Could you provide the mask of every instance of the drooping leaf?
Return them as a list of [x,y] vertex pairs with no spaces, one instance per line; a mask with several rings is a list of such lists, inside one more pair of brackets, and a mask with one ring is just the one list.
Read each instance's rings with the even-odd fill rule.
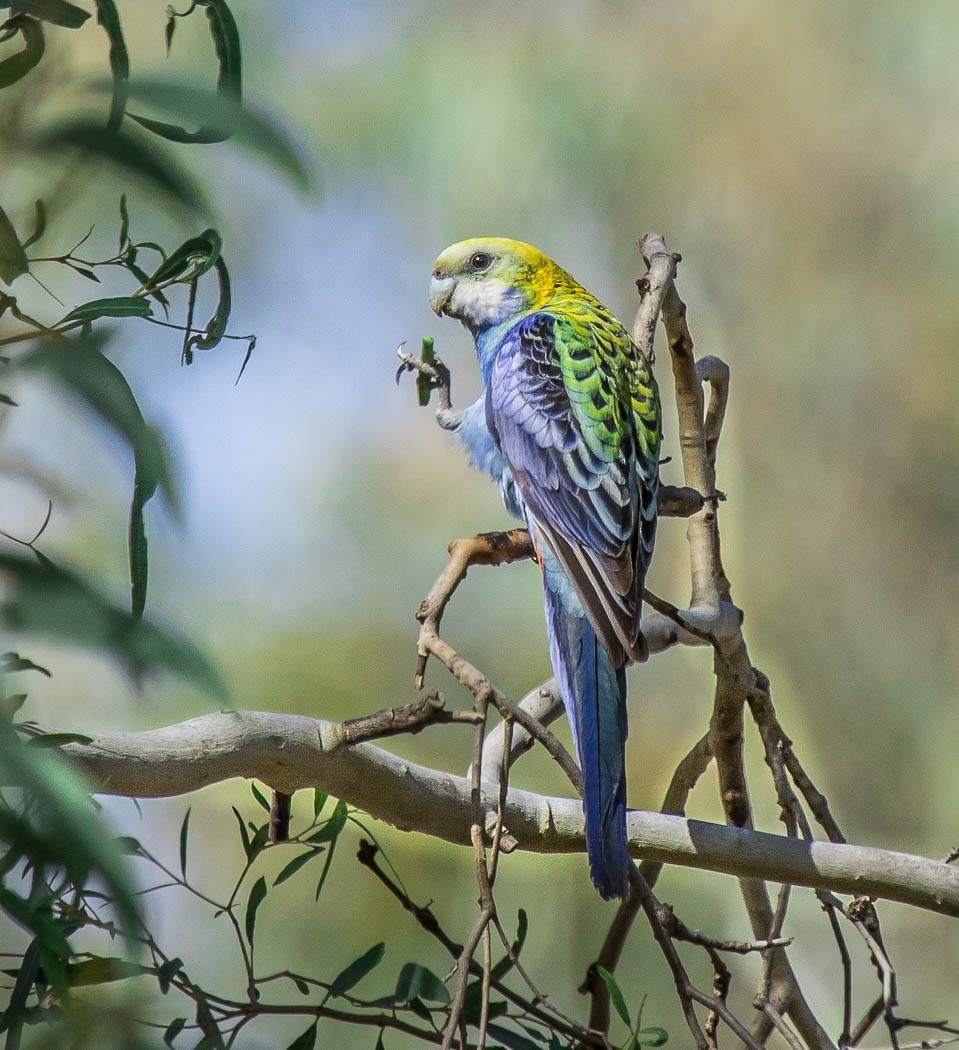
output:
[[235,806],[231,807],[238,824],[242,843],[245,855],[248,861],[251,860],[250,851],[250,838],[243,819],[238,809]]
[[494,979],[502,979],[514,966],[513,959],[518,959],[525,942],[528,931],[528,916],[524,909],[519,909],[518,916],[517,936],[511,946],[511,955],[507,955],[492,967],[491,973]]
[[104,30],[109,40],[109,60],[111,71],[111,104],[107,124],[108,130],[115,131],[119,129],[124,113],[127,99],[129,76],[129,58],[120,23],[119,16],[114,0],[95,0],[98,23]]
[[183,961],[179,957],[175,957],[166,961],[157,969],[156,974],[160,990],[162,994],[167,994],[172,983],[173,978],[183,970]]
[[45,205],[43,201],[39,199],[35,201],[35,214],[34,227],[31,233],[22,245],[24,249],[28,248],[38,241],[43,235],[45,231],[47,218]]
[[187,283],[200,277],[214,265],[219,257],[222,246],[222,239],[215,229],[207,229],[202,233],[186,240],[164,260],[150,277],[147,286],[137,294],[146,294],[155,289],[161,289],[173,283]]
[[129,174],[143,180],[164,194],[168,201],[198,211],[207,210],[206,199],[196,183],[171,156],[157,148],[154,142],[144,143],[126,132],[110,127],[106,128],[90,119],[69,119],[55,125],[40,136],[34,144],[38,152],[55,154],[69,152],[78,152],[87,158],[94,157],[107,161]]
[[286,881],[290,878],[310,861],[319,856],[325,851],[322,847],[317,849],[311,849],[293,858],[282,870],[275,879],[273,885],[277,886]]
[[292,1042],[287,1048],[287,1050],[314,1050],[316,1043],[318,1022],[314,1021],[312,1025]]
[[44,732],[33,735],[25,742],[28,747],[52,749],[75,743],[88,744],[92,742],[93,738],[85,734],[68,732],[60,733],[48,733]]
[[509,1050],[539,1050],[537,1044],[527,1036],[505,1028],[503,1026],[491,1023],[488,1027],[489,1035],[497,1040]]
[[192,810],[192,806],[188,808],[182,822],[179,837],[179,853],[182,877],[186,880],[186,873],[188,854],[188,847],[189,825]]
[[251,889],[248,901],[245,917],[245,929],[248,940],[252,948],[254,940],[255,925],[257,912],[267,894],[267,886],[265,877],[260,876],[256,881]]
[[446,1003],[451,999],[444,983],[429,969],[417,963],[406,963],[400,971],[393,997],[397,1003],[406,1003],[415,996],[431,1002]]
[[[231,309],[231,289],[228,271],[222,256],[216,259],[215,266],[219,282],[219,294],[218,303],[214,314],[207,323],[202,335],[194,334],[187,339],[184,352],[189,364],[194,349],[210,350],[216,347],[226,333]],[[192,327],[192,309],[191,319],[186,327]]]
[[624,997],[613,974],[602,967],[597,967],[597,972],[608,988],[611,1003],[619,1016],[627,1027],[631,1027],[631,1023],[628,1009],[626,1005]]
[[67,28],[80,28],[89,18],[90,14],[66,0],[16,0],[16,7],[20,12],[32,15],[41,20]]
[[155,972],[154,968],[142,965],[123,958],[94,956],[68,965],[66,969],[68,983],[73,987],[96,985],[114,982]]
[[270,812],[270,804],[265,797],[259,790],[254,782],[251,781],[250,785],[253,796],[257,802],[266,812]]
[[129,232],[130,224],[130,218],[126,194],[121,194],[119,200],[119,210],[121,222],[120,226],[118,251],[121,253],[125,251],[130,244]]
[[27,694],[13,694],[0,699],[0,718],[7,722],[11,722],[27,700]]
[[29,268],[29,261],[13,226],[5,212],[0,207],[0,280],[9,285],[18,277],[27,272]]
[[11,581],[0,607],[0,622],[9,630],[27,631],[43,637],[104,651],[115,657],[136,681],[149,672],[165,671],[179,675],[211,693],[222,703],[228,703],[228,692],[218,672],[191,642],[146,620],[138,620],[127,611],[115,605],[77,575],[59,567],[12,554],[0,553],[0,569]]
[[[476,1025],[480,1021],[483,994],[481,981],[475,980],[467,984],[463,1006],[463,1018],[466,1023]],[[488,1008],[488,1018],[494,1018],[506,1014],[508,1010],[507,1003],[503,1000],[495,1000],[491,999]]]
[[59,323],[64,325],[74,321],[90,321],[105,317],[121,318],[128,317],[147,317],[152,316],[152,311],[149,301],[143,298],[128,296],[99,299],[84,303],[70,311]]
[[346,823],[348,815],[348,805],[340,799],[336,805],[333,812],[327,822],[319,830],[308,837],[307,841],[311,843],[318,843],[328,841],[334,841],[338,837]]
[[0,25],[0,42],[10,39],[19,32],[25,45],[22,50],[0,61],[0,88],[4,88],[14,83],[23,77],[41,61],[45,48],[45,42],[42,24],[39,20],[26,14],[14,14]]
[[385,952],[385,942],[379,942],[339,973],[332,983],[327,994],[327,998],[335,998],[344,994],[355,986],[381,962]]
[[0,393],[0,404],[4,404],[8,405],[12,407],[18,407],[18,403],[9,396],[1,392]]
[[164,1041],[165,1045],[172,1048],[176,1038],[183,1030],[186,1027],[187,1019],[183,1017],[175,1018],[168,1026],[164,1034]]
[[101,334],[68,339],[44,340],[12,366],[22,372],[39,372],[50,378],[69,393],[78,397],[127,442],[133,454],[135,473],[129,535],[131,586],[131,604],[135,618],[142,616],[145,604],[147,580],[147,553],[143,514],[144,505],[160,486],[175,513],[179,508],[177,492],[161,434],[146,423],[127,381],[119,370],[100,350],[106,338]]
[[32,661],[26,658],[22,657],[16,652],[6,652],[0,656],[0,673],[13,673],[26,670],[34,670],[51,679],[53,674],[46,668],[36,664]]
[[0,768],[5,783],[18,785],[29,792],[36,814],[38,834],[49,843],[60,863],[75,882],[82,883],[90,872],[97,872],[115,903],[123,923],[130,929],[138,922],[138,906],[126,860],[108,831],[101,823],[92,806],[88,786],[70,763],[55,751],[27,748],[11,726],[0,724]]
[[[173,124],[138,115],[127,114],[143,126],[166,139],[182,143],[216,143],[228,139],[269,165],[302,193],[313,192],[317,177],[302,157],[291,136],[282,130],[274,117],[219,93],[162,78],[141,78],[130,86],[130,98],[139,105],[148,105],[179,122]],[[187,131],[186,124],[200,125],[197,131]],[[103,86],[99,81],[94,86]]]

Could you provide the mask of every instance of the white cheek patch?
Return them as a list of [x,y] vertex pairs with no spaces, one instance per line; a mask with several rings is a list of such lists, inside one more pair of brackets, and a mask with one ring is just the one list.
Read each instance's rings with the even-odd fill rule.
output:
[[484,327],[498,324],[506,320],[524,305],[524,296],[519,290],[498,279],[489,279],[481,281],[463,280],[458,282],[450,301],[451,313],[476,327]]

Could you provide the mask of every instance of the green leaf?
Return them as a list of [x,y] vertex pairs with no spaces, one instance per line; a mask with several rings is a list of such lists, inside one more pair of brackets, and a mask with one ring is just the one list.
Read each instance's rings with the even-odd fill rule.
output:
[[397,1003],[405,1003],[415,997],[430,1001],[444,1004],[449,1002],[450,998],[448,990],[441,980],[427,968],[415,963],[407,963],[401,968],[393,997]]
[[0,88],[7,87],[23,77],[41,61],[45,48],[45,41],[42,25],[40,21],[25,14],[15,14],[0,25],[0,42],[7,40],[19,32],[24,40],[24,48],[0,62]]
[[127,248],[130,243],[129,235],[130,219],[126,194],[121,194],[119,201],[119,209],[121,222],[119,236],[119,242],[118,251],[122,253]]
[[385,1050],[384,1038],[383,1029],[381,1028],[378,1033],[377,1043],[374,1050]]
[[93,738],[84,734],[67,732],[63,733],[38,733],[25,742],[28,747],[44,748],[51,749],[74,743],[85,744],[91,743]]
[[35,215],[34,228],[28,238],[24,241],[22,246],[25,249],[31,246],[41,238],[46,228],[46,208],[42,199],[35,201]]
[[28,272],[29,264],[25,251],[18,238],[15,229],[4,211],[0,207],[0,280],[9,285],[18,277]]
[[250,849],[250,842],[249,835],[247,831],[245,823],[238,809],[235,806],[231,807],[238,824],[242,843],[247,862],[251,860]]
[[103,127],[93,120],[71,118],[52,126],[33,143],[39,153],[78,153],[87,158],[94,157],[107,161],[128,174],[140,179],[163,193],[172,204],[185,206],[194,211],[206,210],[208,206],[204,196],[194,180],[166,153],[158,149],[153,142],[144,143],[121,130]]
[[490,1023],[488,1027],[489,1035],[497,1040],[510,1050],[539,1050],[537,1044],[527,1037],[498,1025]]
[[343,970],[333,981],[327,994],[326,998],[336,998],[344,994],[355,986],[381,962],[385,952],[385,942],[379,942]]
[[18,407],[18,403],[11,398],[10,396],[0,392],[0,404],[5,404],[14,407]]
[[229,275],[224,259],[221,257],[216,259],[215,266],[219,283],[219,296],[216,310],[206,325],[202,335],[195,334],[186,339],[184,354],[189,364],[192,359],[192,349],[210,350],[216,347],[225,335],[231,310],[231,288]]
[[23,953],[19,970],[5,1010],[0,1018],[0,1032],[7,1031],[11,1033],[5,1042],[7,1047],[16,1047],[26,1014],[25,1007],[32,987],[37,978],[40,967],[40,946],[38,938],[34,938]]
[[[168,79],[152,77],[140,79],[130,86],[130,98],[138,104],[152,107],[179,122],[173,124],[134,114],[128,115],[147,129],[169,140],[183,143],[210,144],[228,139],[271,167],[302,193],[311,193],[316,187],[316,175],[301,157],[292,137],[280,129],[274,116],[240,104],[237,99]],[[191,132],[186,129],[185,124],[199,125],[198,130]],[[95,82],[95,88],[104,88],[103,82]]]
[[10,723],[27,700],[27,694],[15,694],[0,699],[0,718]]
[[669,1036],[666,1030],[656,1025],[641,1029],[637,1034],[637,1041],[638,1046],[658,1047],[664,1045],[668,1040]]
[[58,324],[64,325],[74,321],[90,321],[105,317],[123,318],[128,317],[138,317],[143,318],[152,316],[152,309],[148,300],[138,297],[129,296],[98,299],[83,304],[70,311]]
[[175,673],[213,694],[222,703],[229,703],[228,691],[217,670],[189,641],[146,620],[139,620],[104,597],[79,577],[59,567],[17,555],[0,553],[0,569],[11,581],[0,607],[0,621],[7,629],[25,631],[60,641],[106,651],[119,661],[137,682],[146,672],[165,671]]
[[184,880],[186,879],[186,872],[188,856],[188,847],[189,825],[192,809],[192,807],[188,807],[182,822],[179,837],[179,853],[181,868],[181,873]]
[[106,338],[101,334],[70,339],[44,340],[33,350],[18,360],[13,367],[22,372],[40,372],[81,400],[129,444],[134,457],[135,473],[129,532],[131,606],[134,618],[139,620],[144,612],[147,584],[147,545],[144,521],[144,506],[160,486],[175,513],[179,508],[178,497],[162,436],[146,423],[130,387],[122,373],[100,350]]
[[155,972],[153,968],[141,965],[122,958],[94,956],[66,966],[67,980],[71,987],[97,985],[114,982]]
[[175,976],[183,970],[183,961],[178,957],[165,961],[157,970],[156,973],[160,990],[163,995],[167,994],[171,986],[172,981]]
[[282,870],[273,882],[274,887],[286,881],[290,878],[310,861],[326,851],[322,848],[310,849],[292,859]]
[[314,1050],[316,1043],[318,1021],[314,1021],[312,1025],[292,1042],[287,1048],[287,1050]]
[[328,841],[335,841],[343,829],[347,821],[348,813],[348,805],[340,799],[336,805],[333,812],[328,820],[319,830],[308,837],[307,841],[311,843],[318,843]]
[[518,918],[517,936],[511,946],[512,958],[509,954],[492,966],[491,975],[494,979],[502,979],[514,966],[513,959],[518,959],[524,945],[528,931],[528,916],[524,909],[519,909]]
[[631,1023],[628,1010],[622,993],[613,975],[609,971],[602,967],[597,967],[597,971],[599,975],[606,984],[609,992],[611,1003],[619,1016],[627,1027],[631,1027]]
[[39,834],[50,843],[58,860],[75,883],[82,883],[90,871],[98,872],[117,908],[125,926],[135,927],[139,913],[126,860],[92,808],[88,787],[70,763],[55,751],[26,748],[12,727],[0,724],[0,769],[5,783],[16,784],[29,792],[36,807]]
[[[416,381],[419,406],[425,406],[429,404],[432,388],[429,377],[418,372]],[[434,342],[433,338],[423,337],[420,358],[425,364],[435,364]]]
[[48,678],[52,678],[52,673],[46,668],[36,664],[30,660],[22,657],[18,653],[10,651],[0,655],[0,673],[12,673],[27,670],[34,670],[39,672]]
[[267,894],[267,886],[265,877],[260,876],[252,887],[248,901],[245,918],[245,928],[247,937],[251,947],[253,946],[257,911]]
[[257,802],[265,811],[269,813],[271,808],[270,804],[265,797],[259,790],[254,782],[251,781],[250,785],[252,794]]
[[314,821],[318,818],[329,796],[327,793],[315,788],[313,794],[313,807]]
[[[482,993],[482,983],[478,980],[473,980],[467,985],[463,1006],[463,1017],[467,1024],[478,1025],[481,1015]],[[488,1015],[490,1019],[505,1015],[508,1011],[507,1003],[502,1000],[489,1000]]]
[[107,127],[111,131],[118,131],[124,114],[128,90],[129,70],[129,58],[120,23],[118,11],[113,0],[95,0],[99,25],[104,29],[109,41],[109,60],[111,71],[111,87],[112,95]]
[[142,852],[142,847],[137,838],[130,836],[123,835],[117,837],[113,840],[120,852],[126,855],[139,856]]
[[172,1048],[175,1039],[183,1030],[186,1026],[187,1022],[186,1018],[180,1017],[175,1019],[168,1025],[164,1035],[164,1041],[165,1045]]
[[40,20],[66,28],[79,28],[90,18],[89,13],[64,0],[16,0],[16,7],[18,11],[34,16]]
[[220,255],[222,240],[217,231],[211,228],[196,236],[187,239],[164,260],[150,277],[148,284],[141,294],[145,294],[173,283],[188,283],[196,279],[213,267]]

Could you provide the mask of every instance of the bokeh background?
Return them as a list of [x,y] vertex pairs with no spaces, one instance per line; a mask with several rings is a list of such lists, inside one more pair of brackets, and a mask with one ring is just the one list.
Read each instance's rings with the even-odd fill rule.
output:
[[[537,243],[629,322],[636,308],[637,235],[656,228],[683,257],[679,276],[698,350],[729,361],[733,389],[719,458],[724,554],[755,662],[769,674],[780,717],[850,840],[942,857],[957,840],[959,506],[957,372],[959,241],[959,8],[948,0],[715,3],[700,1],[482,3],[305,0],[233,4],[244,44],[245,96],[288,128],[323,187],[306,198],[231,145],[192,148],[191,160],[209,183],[234,282],[233,333],[257,332],[259,346],[238,386],[243,343],[228,344],[182,368],[176,334],[126,325],[114,350],[148,417],[168,433],[183,491],[183,523],[150,504],[152,570],[149,608],[196,639],[219,661],[239,707],[345,718],[413,699],[414,608],[442,564],[449,539],[508,524],[494,488],[467,467],[405,382],[394,386],[395,346],[431,335],[454,374],[454,402],[462,406],[480,389],[466,331],[431,315],[425,297],[432,260],[445,245],[470,235],[501,234]],[[20,385],[2,419],[0,529],[29,535],[55,500],[45,550],[124,589],[126,512],[131,470],[122,450],[41,385]],[[259,936],[263,967],[296,966],[329,978],[378,939],[388,940],[386,961],[363,988],[388,992],[402,963],[415,958],[444,973],[447,961],[342,848],[318,906],[308,876],[262,907]],[[582,1014],[576,989],[614,911],[594,895],[583,859],[509,857],[497,892],[504,917],[529,909],[528,968],[560,1005]],[[55,676],[30,682],[30,716],[69,730],[141,728],[206,711],[209,699],[162,679],[135,693],[115,667],[91,655],[30,643],[28,652]],[[672,651],[631,672],[630,805],[657,807],[673,766],[706,727],[711,701],[710,656]],[[475,571],[445,620],[447,636],[515,696],[549,673],[535,566]],[[179,821],[193,807],[192,869],[199,884],[215,888],[241,855],[228,805],[256,814],[247,786],[237,781],[183,800],[105,803],[114,822],[174,858]],[[906,1015],[956,1020],[959,938],[953,923],[889,904],[881,912]],[[376,826],[413,897],[430,900],[454,938],[472,925],[475,894],[469,852]],[[186,20],[164,60],[162,3],[120,5],[135,75],[169,72],[207,84],[214,75],[201,19]],[[811,893],[796,891],[787,926],[808,997],[835,1035],[840,1025],[839,958]],[[195,978],[239,979],[228,931],[168,894],[150,907]],[[666,871],[659,890],[689,924],[726,937],[748,934],[735,883],[724,876]],[[685,1043],[670,978],[646,929],[638,927],[620,969],[629,1002]],[[97,26],[55,40],[64,80],[48,84],[47,112],[107,61]],[[650,586],[681,605],[689,595],[682,522],[664,521]],[[394,746],[408,756],[461,771],[469,760],[466,733],[438,729]],[[91,245],[113,246],[119,184],[105,171],[77,184],[78,199],[101,214]],[[26,215],[47,174],[23,161],[0,176],[3,206]],[[132,190],[134,236],[175,241],[199,229],[158,215]],[[769,776],[751,739],[752,797],[763,828],[778,829]],[[564,791],[550,763],[534,754],[516,769],[517,784]],[[303,1025],[251,1026],[238,1047],[280,1047]],[[322,1025],[321,1046],[372,1047],[375,1034]],[[678,457],[666,354],[657,366],[666,405],[666,453]],[[691,813],[720,820],[713,774],[694,793]],[[733,1000],[748,1016],[754,968],[739,968]],[[856,1002],[864,1010],[878,990],[860,957]],[[68,306],[92,294],[42,269]],[[68,247],[76,212],[60,216],[51,249]],[[52,317],[60,312],[37,288],[30,300]],[[460,698],[435,667],[427,684]]]

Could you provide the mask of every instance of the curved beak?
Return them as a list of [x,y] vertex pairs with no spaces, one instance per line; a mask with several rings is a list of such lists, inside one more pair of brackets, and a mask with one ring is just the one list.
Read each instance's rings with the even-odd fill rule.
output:
[[451,276],[433,276],[430,283],[429,296],[430,306],[437,315],[443,315],[446,311],[455,288],[455,279]]

